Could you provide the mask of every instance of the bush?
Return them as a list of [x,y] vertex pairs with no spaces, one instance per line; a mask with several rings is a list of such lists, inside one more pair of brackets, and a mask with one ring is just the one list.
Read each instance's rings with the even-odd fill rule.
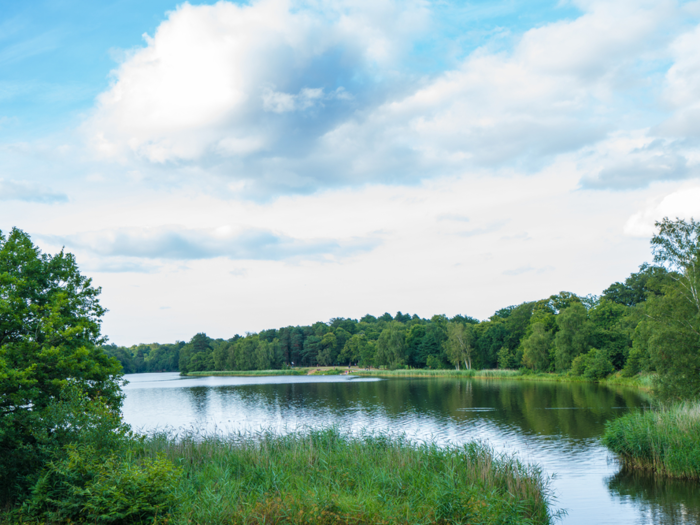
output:
[[604,378],[615,371],[614,366],[605,350],[591,349],[588,353],[579,355],[572,361],[572,365],[569,374],[576,376],[581,376],[591,380],[599,380]]
[[115,524],[153,523],[159,516],[164,516],[176,503],[174,487],[181,473],[172,463],[160,456],[153,459],[134,459],[130,453],[125,456],[114,454],[104,456],[89,445],[69,445],[63,458],[51,462],[33,489],[31,498],[24,505],[21,512],[30,516],[52,521]]
[[616,371],[606,351],[597,349],[593,349],[588,353],[589,357],[587,365],[583,375],[586,379],[597,380],[601,379]]

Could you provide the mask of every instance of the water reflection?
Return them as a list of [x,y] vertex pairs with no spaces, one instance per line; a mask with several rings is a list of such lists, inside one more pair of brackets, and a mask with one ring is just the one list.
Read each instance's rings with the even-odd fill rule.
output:
[[351,432],[374,430],[401,432],[416,440],[432,440],[442,443],[461,443],[475,439],[488,441],[497,451],[516,452],[521,459],[541,465],[546,473],[554,476],[552,486],[558,497],[557,506],[569,510],[564,524],[700,523],[695,483],[669,482],[618,473],[619,468],[599,442],[606,421],[619,416],[628,410],[649,403],[649,399],[635,390],[604,387],[588,383],[574,384],[510,381],[468,381],[456,379],[401,379],[383,380],[342,376],[310,377],[283,376],[271,378],[181,378],[175,374],[141,374],[128,377],[133,382],[126,387],[125,419],[135,427],[147,431],[157,428],[192,428],[205,431],[255,431],[268,428],[283,433],[297,428],[334,425]]
[[696,483],[665,478],[648,473],[632,472],[622,470],[608,480],[608,486],[612,494],[621,501],[633,502],[639,508],[640,518],[637,523],[651,524],[662,523],[670,525],[695,525],[700,523],[700,486]]

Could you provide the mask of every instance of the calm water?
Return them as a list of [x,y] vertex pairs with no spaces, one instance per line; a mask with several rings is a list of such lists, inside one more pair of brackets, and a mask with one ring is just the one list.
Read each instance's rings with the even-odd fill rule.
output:
[[451,443],[479,440],[486,441],[497,450],[516,453],[521,460],[539,464],[552,479],[557,508],[567,509],[563,524],[700,524],[700,483],[657,480],[650,476],[624,474],[599,441],[606,421],[649,402],[641,393],[627,389],[616,389],[590,384],[568,384],[496,380],[424,379],[382,379],[341,376],[287,376],[256,378],[215,377],[203,378],[182,378],[176,373],[126,375],[130,383],[125,388],[124,418],[135,428],[144,431],[168,428],[192,428],[207,431],[257,431],[270,428],[282,433],[302,427],[319,427],[333,424],[352,433],[364,429],[402,432],[415,439]]

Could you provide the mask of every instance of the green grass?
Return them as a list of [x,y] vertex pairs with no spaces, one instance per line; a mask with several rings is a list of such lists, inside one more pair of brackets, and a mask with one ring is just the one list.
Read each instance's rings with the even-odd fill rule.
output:
[[616,385],[627,386],[637,388],[642,390],[651,391],[654,389],[655,376],[652,374],[639,374],[632,377],[624,377],[618,372],[599,381],[600,384],[611,385]]
[[308,373],[307,369],[288,369],[282,370],[276,369],[278,370],[259,370],[237,371],[209,371],[191,372],[180,374],[187,376],[236,376],[240,377],[259,376],[272,376],[295,375],[305,375]]
[[652,410],[647,410],[628,414],[606,424],[606,430],[602,440],[605,445],[618,456],[625,467],[652,471],[669,477],[689,479],[700,479],[700,402],[688,402]]
[[264,432],[254,436],[234,435],[229,437],[188,435],[176,437],[160,434],[148,438],[140,446],[140,452],[149,457],[163,456],[185,469],[176,490],[180,503],[168,521],[172,524],[395,524],[544,524],[553,522],[548,506],[549,490],[538,468],[524,465],[511,457],[495,455],[487,446],[475,443],[460,447],[439,447],[433,444],[414,444],[402,437],[377,434],[352,437],[332,429],[280,435]]
[[400,369],[392,370],[372,369],[368,370],[360,369],[353,369],[350,374],[354,375],[382,377],[450,377],[473,378],[481,378],[508,379],[520,376],[522,373],[518,370],[466,370],[444,369],[440,370],[422,369]]

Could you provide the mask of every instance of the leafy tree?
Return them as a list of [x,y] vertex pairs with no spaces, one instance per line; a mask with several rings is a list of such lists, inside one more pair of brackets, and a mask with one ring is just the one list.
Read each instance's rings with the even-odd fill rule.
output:
[[404,324],[398,321],[391,321],[388,325],[381,333],[377,342],[377,348],[375,356],[375,364],[380,365],[386,365],[391,368],[396,368],[404,365],[406,357],[406,328]]
[[667,268],[674,283],[663,288],[663,296],[650,297],[647,301],[646,309],[651,327],[648,348],[658,375],[657,389],[666,398],[700,398],[700,224],[693,219],[688,221],[677,219],[673,221],[665,218],[656,224],[658,231],[651,239],[654,262]]
[[122,372],[119,362],[99,348],[104,341],[100,334],[100,323],[105,311],[98,302],[100,289],[92,286],[91,280],[81,275],[73,256],[62,251],[55,255],[44,254],[34,245],[27,234],[16,228],[6,237],[0,231],[0,500],[20,500],[50,456],[46,442],[60,448],[63,444],[52,414],[64,390],[69,387],[79,389],[88,400],[97,400],[111,411],[118,413],[122,402],[120,382]]
[[569,306],[563,309],[556,318],[556,322],[559,329],[555,337],[555,366],[558,371],[567,371],[571,366],[572,360],[579,355],[588,351],[588,346],[589,332],[587,322],[587,313],[585,307],[579,302],[571,302]]
[[447,326],[447,339],[444,344],[446,354],[450,362],[459,370],[460,364],[462,361],[467,369],[472,369],[473,337],[473,331],[472,326],[456,322],[449,322]]
[[623,283],[617,282],[608,287],[603,293],[603,298],[619,304],[631,307],[644,302],[650,294],[655,295],[662,295],[662,288],[672,279],[668,272],[664,267],[658,266],[654,266],[644,263],[639,267],[639,272],[631,274]]
[[532,327],[531,333],[523,343],[523,364],[531,369],[539,371],[548,371],[551,363],[550,352],[553,337],[551,332],[547,331],[546,327],[544,323],[535,323]]

